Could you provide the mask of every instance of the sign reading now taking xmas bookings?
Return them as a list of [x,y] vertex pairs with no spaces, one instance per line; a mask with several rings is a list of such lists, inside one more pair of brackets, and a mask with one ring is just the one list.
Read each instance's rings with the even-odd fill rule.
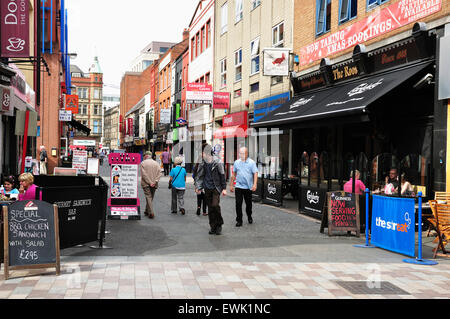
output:
[[414,257],[415,253],[415,200],[412,198],[401,198],[373,195],[371,235],[371,243],[376,246],[399,253]]
[[421,19],[425,17],[441,10],[442,0],[430,0],[426,1],[420,0],[400,0],[381,10],[373,10],[372,14],[366,18],[338,31],[320,39],[300,49],[300,65],[302,66],[336,53],[342,51],[379,36]]

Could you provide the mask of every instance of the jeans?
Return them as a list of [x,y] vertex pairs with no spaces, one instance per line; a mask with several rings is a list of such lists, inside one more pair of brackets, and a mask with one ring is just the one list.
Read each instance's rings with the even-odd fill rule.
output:
[[206,206],[205,195],[203,192],[199,194],[197,194],[197,207],[198,209],[203,208],[202,211],[205,215],[206,211]]
[[205,200],[208,207],[208,213],[209,223],[212,231],[213,230],[214,231],[224,223],[223,220],[221,213],[220,202],[220,193],[215,189],[205,189]]
[[246,208],[246,214],[249,219],[252,215],[252,191],[248,189],[235,188],[236,210],[236,221],[242,223],[243,214],[242,212],[242,208],[243,200],[245,200]]
[[176,212],[177,210],[177,202],[179,210],[184,209],[184,196],[185,190],[183,189],[177,189],[173,187],[172,190],[171,210],[172,212]]

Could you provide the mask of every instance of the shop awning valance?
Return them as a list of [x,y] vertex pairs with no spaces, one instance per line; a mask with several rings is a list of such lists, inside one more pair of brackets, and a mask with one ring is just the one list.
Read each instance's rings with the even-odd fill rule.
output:
[[214,133],[214,138],[217,139],[221,139],[239,137],[247,137],[247,125],[238,125],[234,126],[224,127],[217,129]]
[[425,62],[365,77],[354,81],[336,85],[328,88],[310,93],[303,94],[282,105],[251,126],[256,127],[268,127],[304,121],[322,119],[342,116],[347,115],[355,115],[364,113],[366,109],[369,105],[401,84],[428,66],[431,62]]
[[90,135],[91,129],[87,127],[80,122],[73,119],[69,122],[66,122],[74,128],[80,131],[82,131],[86,133],[88,137]]

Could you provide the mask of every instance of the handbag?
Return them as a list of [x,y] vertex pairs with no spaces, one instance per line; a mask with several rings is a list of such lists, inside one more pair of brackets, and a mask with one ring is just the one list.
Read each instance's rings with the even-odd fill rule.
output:
[[172,189],[172,186],[173,180],[174,182],[180,173],[182,169],[182,167],[180,167],[180,169],[178,173],[175,178],[171,181],[169,181],[169,183],[168,188],[171,189]]

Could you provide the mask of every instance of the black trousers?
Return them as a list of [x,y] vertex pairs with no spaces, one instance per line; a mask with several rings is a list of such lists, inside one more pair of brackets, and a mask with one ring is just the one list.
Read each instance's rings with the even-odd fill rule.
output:
[[202,212],[205,213],[206,213],[206,206],[205,195],[203,192],[199,194],[197,194],[197,207],[198,209],[202,208]]
[[252,215],[252,191],[248,189],[235,188],[236,210],[236,221],[242,223],[243,214],[242,212],[242,208],[243,200],[245,200],[247,217],[251,217]]
[[208,209],[208,214],[209,222],[211,229],[211,230],[215,230],[224,223],[223,220],[221,213],[220,202],[220,193],[215,189],[211,190],[209,189],[205,189],[205,199]]
[[164,176],[170,175],[169,174],[169,163],[165,164],[167,163],[163,163],[164,172]]

